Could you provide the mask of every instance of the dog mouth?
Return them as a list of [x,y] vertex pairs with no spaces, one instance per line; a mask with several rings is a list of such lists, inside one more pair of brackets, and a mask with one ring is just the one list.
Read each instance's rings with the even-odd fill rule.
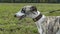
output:
[[20,20],[21,20],[25,17],[19,16],[21,17],[17,17],[19,21]]
[[22,20],[25,16],[26,15],[18,16],[15,15],[14,18],[15,16],[18,20]]

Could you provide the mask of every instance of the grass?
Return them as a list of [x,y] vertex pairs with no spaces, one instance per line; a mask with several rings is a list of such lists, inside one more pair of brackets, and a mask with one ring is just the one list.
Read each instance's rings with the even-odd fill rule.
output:
[[[54,10],[60,9],[60,4],[49,4],[37,3],[0,3],[0,34],[38,34],[37,28],[35,24],[32,20],[33,19],[27,18],[25,18],[20,21],[16,18],[15,19],[14,14],[20,10],[23,6],[28,5],[35,5],[39,11],[44,12]],[[44,14],[47,16],[60,16],[60,12],[56,12],[49,14]],[[28,20],[29,20],[29,21],[28,22]]]

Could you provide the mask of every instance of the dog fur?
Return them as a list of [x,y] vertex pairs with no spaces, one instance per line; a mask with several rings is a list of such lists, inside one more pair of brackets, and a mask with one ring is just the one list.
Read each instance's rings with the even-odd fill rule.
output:
[[[59,18],[56,18],[54,19],[54,17],[52,17],[50,18],[48,17],[48,18],[45,15],[42,14],[42,17],[38,21],[35,22],[37,26],[38,29],[38,31],[40,34],[60,34],[60,33],[56,33],[59,32],[59,25],[60,25],[60,23],[56,21],[58,21],[57,19]],[[22,18],[24,18],[24,17],[29,17],[33,19],[36,18],[38,15],[41,14],[40,11],[37,10],[37,8],[35,6],[24,6],[22,9],[22,10],[20,10],[19,12],[15,14],[15,17],[21,18],[20,21]],[[48,19],[50,19],[48,20]],[[22,16],[23,16],[23,17]],[[49,21],[50,20],[50,21]]]

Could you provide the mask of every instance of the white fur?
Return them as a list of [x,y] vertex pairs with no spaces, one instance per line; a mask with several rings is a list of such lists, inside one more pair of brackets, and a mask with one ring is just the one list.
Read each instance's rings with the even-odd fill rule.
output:
[[31,13],[28,15],[26,16],[32,18],[36,18],[40,13],[38,10],[37,12],[33,12],[36,14]]
[[[36,22],[35,22],[37,26],[38,30],[39,33],[42,34],[43,34],[43,30],[41,25],[44,21],[46,17],[43,15],[41,19],[40,19]],[[41,14],[40,13],[39,11],[37,15]]]
[[26,14],[23,13],[22,14],[20,10],[17,14],[16,12],[16,16],[19,17]]

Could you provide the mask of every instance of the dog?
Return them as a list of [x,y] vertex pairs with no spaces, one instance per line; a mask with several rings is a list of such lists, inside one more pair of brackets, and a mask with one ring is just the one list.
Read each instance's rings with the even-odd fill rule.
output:
[[[46,22],[46,16],[45,15],[41,14],[41,12],[37,10],[36,6],[28,5],[23,7],[19,12],[18,12],[13,16],[19,18],[20,21],[22,19],[26,17],[32,18],[33,20],[36,24],[37,26],[39,34],[56,34],[56,32],[51,31],[51,32],[49,31],[48,27],[51,25],[48,25],[47,27],[42,26],[43,23]],[[53,28],[50,29],[53,30]],[[48,32],[46,32],[46,29]],[[58,26],[57,29],[58,29]],[[47,23],[46,24],[47,24]],[[52,26],[51,26],[52,27]],[[50,33],[49,32],[50,32]]]

